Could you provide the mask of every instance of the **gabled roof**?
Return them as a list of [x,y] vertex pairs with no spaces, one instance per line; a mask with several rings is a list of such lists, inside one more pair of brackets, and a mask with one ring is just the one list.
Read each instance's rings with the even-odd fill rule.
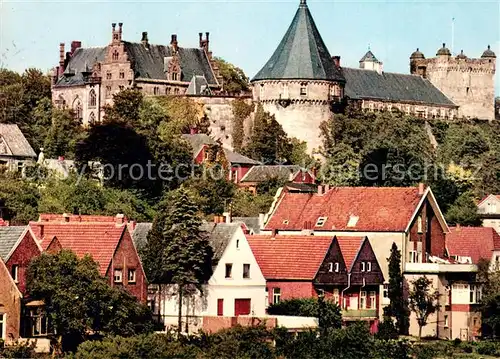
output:
[[374,62],[379,62],[379,61],[371,51],[372,50],[368,50],[366,54],[361,58],[359,62],[369,61]]
[[219,261],[231,239],[237,231],[241,229],[242,223],[238,222],[228,223],[222,223],[204,222],[201,227],[202,230],[208,232],[209,235],[208,239],[212,248],[214,254],[213,259],[216,263]]
[[333,239],[338,241],[340,250],[344,260],[346,267],[347,271],[350,272],[353,265],[360,249],[366,238],[367,237],[339,237],[337,236]]
[[247,228],[249,230],[253,232],[252,234],[258,235],[260,232],[260,221],[259,217],[234,217],[231,219],[235,222],[242,222]]
[[76,49],[66,67],[65,73],[71,75],[61,76],[56,82],[55,86],[73,86],[85,84],[88,80],[88,75],[91,75],[87,71],[93,67],[96,62],[103,62],[105,58],[107,47],[93,47],[89,48],[80,48]]
[[0,124],[0,144],[4,141],[7,147],[7,153],[13,156],[22,157],[27,157],[36,158],[36,154],[35,152],[19,128],[17,124]]
[[212,91],[210,90],[209,85],[207,81],[204,76],[197,75],[193,75],[190,82],[186,92],[187,95],[211,95]]
[[285,181],[289,181],[291,176],[295,177],[296,174],[300,171],[308,172],[308,170],[301,167],[297,165],[259,165],[251,168],[242,178],[240,182],[244,183],[247,182],[262,182],[274,178]]
[[495,229],[487,227],[451,227],[449,232],[446,236],[446,245],[449,256],[455,256],[470,257],[473,263],[477,264],[480,259],[483,258],[490,261],[494,250],[500,250],[500,236]]
[[[278,200],[275,208],[271,210],[270,216],[265,226],[266,230],[274,229],[285,230],[303,230],[307,224],[309,229],[329,231],[339,230],[352,231],[378,231],[405,232],[421,201],[429,191],[419,194],[419,187],[336,187],[331,189],[324,194],[283,192]],[[326,217],[321,226],[316,226],[319,217]]]
[[[11,286],[10,286],[17,294],[19,298],[23,298],[22,294],[19,289],[17,285],[14,281],[3,259],[1,257],[0,260],[0,277],[5,278],[9,280]],[[2,288],[2,290],[8,290],[8,288]],[[1,273],[2,270],[5,273]]]
[[343,75],[335,65],[329,52],[316,26],[305,0],[301,0],[300,5],[290,26],[274,53],[269,60],[264,66],[255,76],[251,81],[268,80],[295,79],[345,81]]
[[5,261],[7,261],[10,254],[27,229],[27,226],[0,226],[0,258]]
[[489,195],[488,195],[481,200],[478,204],[478,206],[485,202],[486,200],[490,198],[494,198],[498,200],[500,203],[500,195],[497,195],[491,194]]
[[422,76],[386,72],[378,73],[380,72],[370,70],[344,67],[342,70],[346,80],[345,91],[345,95],[352,99],[368,99],[415,103],[443,105],[447,106],[458,107],[428,80],[421,77]]
[[105,275],[111,263],[112,258],[119,243],[124,234],[127,229],[125,225],[116,225],[115,223],[93,222],[70,222],[66,223],[44,222],[29,222],[34,234],[39,236],[37,239],[41,242],[41,246],[44,251],[48,248],[55,236],[63,249],[70,249],[79,257],[89,254],[98,264],[101,275]]
[[43,222],[64,223],[68,222],[75,223],[81,222],[104,223],[116,223],[117,218],[121,220],[126,224],[127,220],[123,215],[112,216],[98,215],[85,215],[63,214],[51,214],[43,213],[39,215],[39,222]]
[[259,266],[266,280],[273,279],[306,280],[313,280],[332,242],[332,237],[316,236],[278,236],[274,237],[270,236],[259,235],[257,236],[247,236],[248,241]]

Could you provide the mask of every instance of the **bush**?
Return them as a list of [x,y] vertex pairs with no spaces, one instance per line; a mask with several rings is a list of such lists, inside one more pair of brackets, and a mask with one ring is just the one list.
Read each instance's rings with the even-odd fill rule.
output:
[[396,326],[392,320],[391,318],[384,318],[384,321],[379,323],[378,326],[378,330],[375,336],[377,339],[384,340],[388,340],[397,339],[398,337],[398,331]]
[[500,356],[500,343],[498,342],[488,341],[484,341],[478,343],[476,350],[478,354],[486,355],[499,356]]
[[13,345],[5,346],[5,343],[0,339],[0,358],[11,359],[22,359],[35,358],[36,354],[34,349],[36,344],[33,342],[29,344],[25,343],[16,343]]

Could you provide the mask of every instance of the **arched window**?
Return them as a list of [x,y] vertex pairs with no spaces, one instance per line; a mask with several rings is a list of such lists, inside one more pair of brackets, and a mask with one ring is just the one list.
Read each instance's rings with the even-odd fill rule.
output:
[[66,104],[66,102],[63,96],[61,95],[60,94],[57,101],[57,105],[61,108],[64,108]]
[[179,95],[179,88],[175,88],[174,91],[174,95]]
[[119,55],[118,51],[116,49],[113,53],[112,58],[113,61],[118,61]]
[[89,117],[88,121],[89,125],[94,125],[96,121],[95,116],[95,115],[92,111],[89,116]]
[[96,97],[96,93],[94,89],[91,89],[89,93],[89,107],[96,107],[97,100]]
[[79,98],[78,97],[74,99],[73,106],[73,110],[76,118],[81,120],[83,115],[82,104]]
[[160,88],[158,87],[154,87],[153,91],[154,93],[154,95],[159,95],[160,93]]

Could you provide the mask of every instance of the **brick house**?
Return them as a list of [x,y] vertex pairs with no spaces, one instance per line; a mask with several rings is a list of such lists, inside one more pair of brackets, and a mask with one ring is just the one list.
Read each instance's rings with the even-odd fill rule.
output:
[[315,176],[313,172],[297,165],[255,165],[240,179],[239,187],[247,189],[253,193],[256,193],[258,185],[261,183],[271,179],[276,179],[282,182],[286,182],[289,188],[295,188],[299,191],[306,191],[310,192],[316,190],[315,181]]
[[20,326],[21,302],[22,296],[11,276],[2,258],[0,258],[0,341],[4,341],[8,343],[15,341],[19,338]]

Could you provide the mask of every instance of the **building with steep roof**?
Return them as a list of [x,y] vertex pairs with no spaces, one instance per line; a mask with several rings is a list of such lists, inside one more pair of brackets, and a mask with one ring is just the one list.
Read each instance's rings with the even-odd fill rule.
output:
[[458,262],[478,264],[480,260],[485,260],[491,263],[492,267],[500,268],[500,235],[493,228],[485,227],[466,227],[458,226],[456,227],[451,227],[449,232],[446,237],[446,245],[449,256]]
[[26,163],[34,163],[36,160],[36,154],[35,152],[19,128],[17,124],[0,124],[0,167],[4,166],[9,170],[16,171],[21,170]]
[[483,223],[483,227],[491,227],[495,229],[500,234],[500,195],[490,194],[478,203],[478,213]]
[[58,106],[72,108],[77,118],[81,119],[83,124],[90,124],[102,120],[104,105],[112,103],[112,96],[123,89],[135,87],[147,95],[206,95],[220,90],[220,78],[209,47],[209,33],[199,35],[199,48],[179,47],[177,35],[173,34],[169,45],[155,45],[149,43],[147,32],[143,32],[141,42],[130,42],[122,39],[122,22],[117,25],[112,23],[112,42],[104,47],[83,48],[80,41],[72,41],[70,52],[65,52],[64,43],[60,43],[59,64],[54,71],[52,85],[52,102]]

